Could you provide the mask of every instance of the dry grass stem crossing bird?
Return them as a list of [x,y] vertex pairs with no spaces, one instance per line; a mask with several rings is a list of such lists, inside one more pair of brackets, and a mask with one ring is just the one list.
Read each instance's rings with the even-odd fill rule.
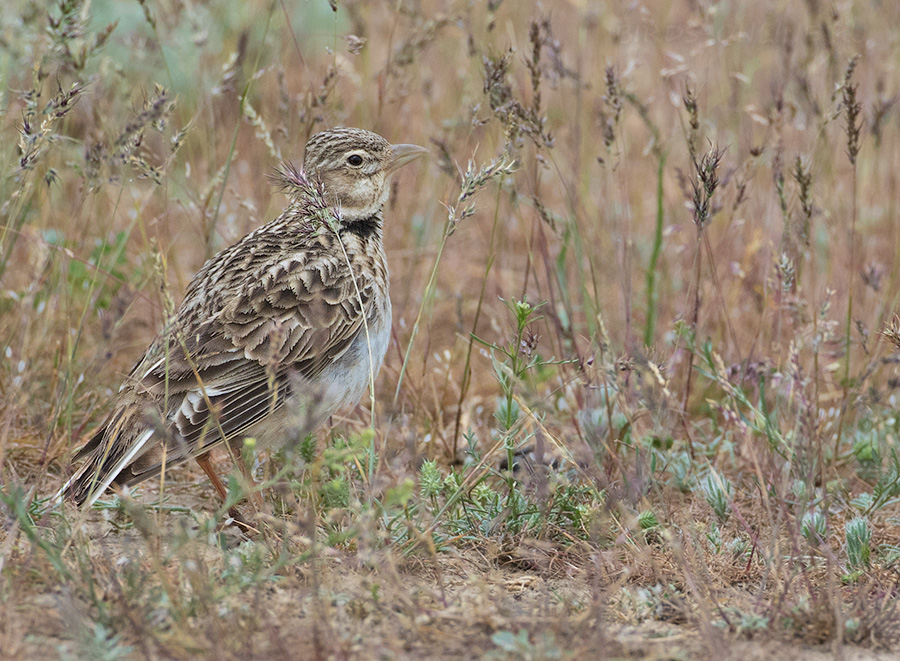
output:
[[86,461],[57,494],[87,508],[111,486],[124,487],[158,476],[167,468],[195,457],[223,498],[226,489],[209,464],[208,452],[226,441],[239,448],[242,439],[253,436],[261,449],[295,443],[325,422],[337,409],[356,404],[380,368],[389,342],[391,321],[388,268],[383,247],[383,214],[392,173],[427,151],[411,144],[392,145],[376,133],[354,128],[338,128],[318,133],[307,143],[302,171],[286,164],[275,178],[292,199],[284,213],[211,258],[192,279],[182,304],[138,362],[119,391],[113,412],[74,458]]

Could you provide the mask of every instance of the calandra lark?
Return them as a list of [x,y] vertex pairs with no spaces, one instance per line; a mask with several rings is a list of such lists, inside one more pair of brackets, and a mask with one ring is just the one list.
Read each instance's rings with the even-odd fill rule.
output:
[[88,507],[111,486],[132,485],[155,476],[173,465],[195,457],[222,495],[225,488],[209,464],[208,451],[225,442],[238,446],[244,438],[253,437],[262,448],[295,442],[324,423],[339,408],[357,403],[381,366],[389,341],[391,321],[388,272],[383,245],[383,213],[392,172],[426,152],[422,147],[405,144],[392,145],[376,133],[354,128],[339,128],[318,133],[307,143],[302,172],[286,165],[277,176],[292,201],[281,215],[210,259],[192,279],[181,306],[136,365],[119,391],[112,414],[74,458],[87,460],[58,493]]

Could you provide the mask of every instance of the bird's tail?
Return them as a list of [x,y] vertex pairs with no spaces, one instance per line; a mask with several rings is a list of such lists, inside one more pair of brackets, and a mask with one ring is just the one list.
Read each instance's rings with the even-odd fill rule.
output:
[[143,428],[134,439],[127,439],[127,432],[129,419],[125,411],[116,411],[111,418],[75,455],[74,461],[87,456],[86,461],[78,470],[59,490],[54,496],[51,502],[58,503],[67,498],[86,510],[116,481],[121,472],[139,456],[154,433],[154,428]]

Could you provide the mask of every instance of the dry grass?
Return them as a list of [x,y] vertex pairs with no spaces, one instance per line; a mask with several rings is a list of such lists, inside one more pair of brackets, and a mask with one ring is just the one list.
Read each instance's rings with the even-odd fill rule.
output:
[[[710,3],[337,2],[242,2],[40,3],[18,0],[0,10],[0,519],[0,656],[12,658],[557,658],[639,656],[658,658],[812,658],[836,652],[855,659],[900,650],[900,614],[896,609],[900,475],[897,404],[898,180],[898,6],[892,3]],[[333,124],[358,126],[432,149],[432,161],[403,172],[395,183],[386,232],[395,315],[394,340],[377,385],[374,411],[361,407],[291,453],[258,457],[254,470],[269,483],[258,536],[240,538],[196,470],[182,466],[128,500],[111,497],[88,514],[46,505],[68,470],[69,453],[108,411],[110,397],[204,260],[278,212],[286,200],[264,177],[284,159],[298,160],[308,135]]]

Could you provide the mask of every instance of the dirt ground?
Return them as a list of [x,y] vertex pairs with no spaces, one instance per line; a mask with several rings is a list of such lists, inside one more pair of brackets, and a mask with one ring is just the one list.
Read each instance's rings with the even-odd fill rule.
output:
[[[161,646],[151,645],[142,651],[137,645],[126,658],[361,659],[479,659],[483,658],[572,659],[582,658],[768,660],[816,661],[834,658],[849,661],[897,659],[896,652],[876,652],[852,646],[809,646],[780,641],[741,640],[709,627],[652,620],[629,625],[608,621],[612,615],[590,605],[591,588],[583,577],[549,579],[516,570],[481,570],[472,562],[459,558],[442,558],[439,563],[443,581],[425,579],[420,572],[405,572],[390,578],[402,581],[408,591],[374,603],[371,597],[372,588],[381,578],[379,571],[366,571],[335,562],[314,579],[289,580],[270,586],[251,601],[260,628],[236,649],[216,645],[213,630],[187,655],[191,647],[174,637]],[[71,639],[72,620],[87,617],[64,586],[51,586],[46,592],[30,595],[17,604],[4,605],[7,641],[19,636],[19,645],[0,652],[2,659],[79,658]],[[521,630],[527,632],[528,645],[497,645],[498,632],[509,632],[512,641]],[[309,585],[318,581],[318,598]]]
[[[85,636],[108,636],[96,623],[104,602],[115,615],[114,630],[131,632],[116,639],[115,653],[104,658],[314,659],[681,659],[752,660],[789,659],[794,661],[896,659],[895,652],[878,652],[847,645],[809,645],[731,632],[706,620],[685,599],[649,613],[634,609],[622,595],[637,588],[611,554],[585,560],[562,556],[536,540],[520,540],[514,552],[490,546],[399,558],[397,552],[355,547],[345,552],[328,547],[301,562],[288,561],[271,573],[271,556],[256,567],[248,559],[257,551],[264,556],[282,542],[294,552],[305,543],[302,535],[286,526],[280,535],[244,536],[234,525],[216,526],[209,521],[213,503],[198,477],[171,485],[186,512],[153,515],[132,526],[121,513],[91,512],[82,520],[68,509],[65,515],[82,528],[77,548],[67,552],[87,565],[97,594],[93,606],[81,587],[45,581],[40,556],[25,537],[5,534],[2,544],[16,543],[19,552],[10,554],[9,579],[25,588],[0,607],[4,645],[0,659],[86,658]],[[122,613],[133,612],[133,622],[121,622]],[[140,498],[152,499],[151,487]]]

